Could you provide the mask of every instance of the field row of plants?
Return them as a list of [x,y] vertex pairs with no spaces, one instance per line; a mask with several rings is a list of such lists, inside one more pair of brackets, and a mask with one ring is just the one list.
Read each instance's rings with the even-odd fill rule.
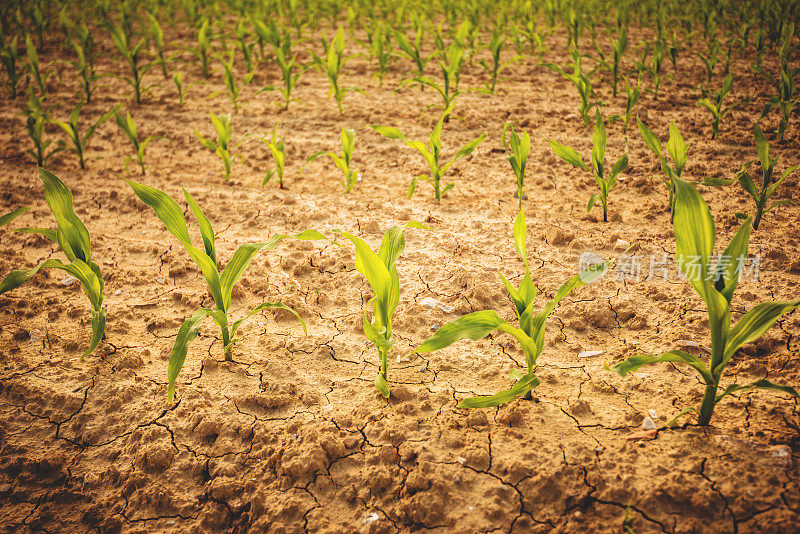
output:
[[[31,147],[27,153],[37,166],[57,228],[21,228],[16,231],[39,233],[60,247],[68,262],[50,259],[31,269],[10,272],[0,284],[0,294],[14,290],[45,268],[63,269],[79,280],[92,306],[92,341],[82,357],[90,355],[105,336],[102,270],[92,258],[89,232],[74,212],[69,188],[47,169],[53,156],[65,150],[75,154],[81,169],[86,169],[89,144],[101,124],[113,118],[132,149],[123,167],[130,178],[129,161],[136,160],[144,176],[146,147],[160,137],[140,135],[134,116],[148,104],[148,95],[158,77],[173,82],[178,106],[201,95],[190,89],[220,75],[226,89],[207,97],[228,96],[234,115],[242,112],[246,87],[258,82],[265,68],[277,69],[282,84],[258,88],[252,96],[277,91],[280,105],[289,114],[295,89],[313,68],[329,82],[329,97],[346,118],[345,95],[368,90],[346,85],[348,59],[367,56],[381,85],[390,72],[401,74],[396,91],[425,90],[441,97],[441,113],[426,142],[410,138],[393,125],[372,125],[377,134],[402,142],[421,155],[430,172],[412,178],[406,194],[411,198],[421,180],[430,184],[438,202],[456,185],[446,177],[454,163],[472,154],[487,136],[486,132],[460,147],[447,159],[442,154],[444,126],[454,117],[458,96],[473,91],[491,95],[502,88],[504,74],[514,62],[529,61],[560,74],[577,90],[577,111],[594,146],[588,158],[555,139],[547,139],[555,156],[589,174],[598,186],[585,205],[588,213],[599,203],[607,222],[610,194],[632,162],[626,137],[614,142],[623,155],[607,163],[607,123],[623,122],[625,136],[634,119],[638,133],[660,162],[674,230],[677,262],[707,306],[711,351],[707,361],[680,350],[631,357],[611,368],[622,376],[645,365],[666,362],[686,364],[696,370],[707,388],[701,406],[680,412],[698,411],[700,425],[708,425],[716,403],[731,393],[766,388],[797,396],[795,389],[763,379],[747,384],[722,384],[723,371],[740,347],[761,337],[779,318],[800,306],[800,300],[758,304],[732,325],[730,306],[750,240],[765,214],[792,201],[780,198],[780,186],[799,166],[777,168],[767,137],[781,144],[792,129],[800,71],[791,63],[797,47],[798,6],[785,2],[621,3],[560,1],[512,2],[501,7],[485,2],[388,3],[152,1],[5,3],[0,38],[6,88],[13,101],[22,100]],[[215,305],[195,311],[178,330],[168,368],[168,401],[173,400],[179,374],[202,321],[209,316],[220,329],[225,359],[230,360],[242,322],[265,309],[292,309],[280,302],[264,302],[232,321],[232,291],[256,254],[273,249],[284,239],[350,241],[355,248],[355,264],[372,288],[373,299],[364,313],[363,332],[377,350],[381,367],[374,384],[383,397],[390,397],[388,356],[393,344],[392,317],[400,299],[396,263],[404,248],[403,225],[388,229],[377,253],[360,238],[345,231],[326,236],[312,229],[241,246],[226,263],[217,255],[213,225],[186,189],[183,197],[195,219],[204,244],[194,246],[182,206],[158,189],[128,179],[132,191],[152,209],[202,272]],[[715,249],[715,224],[702,197],[682,176],[688,146],[675,123],[670,125],[666,144],[635,114],[641,97],[657,100],[663,80],[682,76],[682,62],[694,53],[706,68],[704,83],[697,87],[697,104],[707,109],[713,139],[717,137],[728,113],[756,97],[733,99],[734,63],[743,61],[774,90],[752,125],[758,160],[745,163],[733,179],[706,179],[702,184],[725,187],[738,182],[756,203],[751,215],[740,213],[741,227],[721,253]],[[584,284],[600,279],[614,260],[601,262],[573,276],[540,311],[526,253],[525,179],[534,131],[524,131],[511,119],[500,133],[520,202],[512,237],[526,270],[517,287],[500,275],[519,322],[514,327],[492,310],[473,312],[445,325],[414,350],[421,353],[439,350],[463,339],[479,340],[497,329],[514,337],[525,355],[525,369],[512,371],[513,386],[492,396],[463,399],[460,408],[494,407],[529,394],[540,382],[534,371],[544,346],[546,320],[563,298]],[[234,142],[232,114],[211,114],[215,139],[194,130],[200,144],[217,155],[229,180],[234,162],[244,159],[242,142],[258,139],[269,148],[275,166],[265,173],[262,186],[274,178],[285,188],[286,141],[276,124],[270,138],[244,134]],[[119,103],[82,128],[82,113],[108,76],[124,81],[132,91],[126,113]],[[344,193],[354,190],[359,173],[351,167],[357,133],[344,127],[341,133],[341,151],[317,151],[304,164],[323,156],[331,158],[341,172]],[[625,89],[625,114],[605,117],[595,88],[607,83],[616,99],[619,85]],[[567,31],[569,56],[560,64],[542,62],[549,36],[562,27]],[[44,36],[57,29],[68,63],[40,60],[49,45]],[[80,86],[73,102],[55,102],[51,96],[67,77]],[[484,73],[482,87],[464,87],[461,73],[475,65]],[[165,28],[181,28],[195,37],[188,49],[167,38]],[[101,55],[128,69],[123,72],[100,72],[95,65]],[[0,219],[4,226],[26,211],[21,207]],[[99,35],[108,34],[115,49],[102,48]],[[777,114],[777,128],[758,125]],[[66,120],[60,120],[60,107],[72,108]],[[691,50],[689,43],[704,42],[704,51]],[[55,126],[68,140],[51,137]],[[405,226],[426,228],[415,221]],[[695,261],[700,269],[684,267]],[[633,32],[633,24],[647,31]]]

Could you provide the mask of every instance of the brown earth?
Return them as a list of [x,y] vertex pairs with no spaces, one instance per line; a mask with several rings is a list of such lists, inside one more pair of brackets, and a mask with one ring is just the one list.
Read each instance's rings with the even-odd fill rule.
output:
[[[507,319],[513,315],[497,271],[517,281],[523,272],[510,235],[517,208],[511,172],[499,136],[505,120],[518,119],[533,135],[527,182],[528,250],[542,302],[575,272],[579,255],[587,249],[612,258],[620,238],[646,258],[675,251],[665,191],[656,161],[634,129],[609,124],[609,154],[615,161],[627,135],[631,164],[611,196],[610,223],[584,211],[594,182],[554,157],[545,136],[590,152],[592,132],[576,119],[577,93],[568,83],[529,57],[513,67],[495,95],[465,92],[443,134],[445,153],[485,131],[490,135],[475,154],[453,167],[457,187],[439,204],[426,184],[411,201],[404,196],[408,181],[424,170],[420,155],[365,128],[369,123],[398,126],[412,138],[425,139],[438,116],[423,109],[439,100],[431,90],[393,92],[409,65],[396,61],[382,88],[370,77],[375,65],[362,56],[347,64],[345,83],[366,89],[346,96],[344,117],[326,97],[327,81],[315,71],[304,74],[289,112],[278,111],[275,94],[254,95],[258,87],[280,81],[274,64],[260,64],[256,81],[244,91],[245,108],[233,117],[234,141],[247,133],[267,135],[278,122],[288,145],[286,191],[259,182],[272,163],[267,147],[254,139],[241,145],[247,161],[235,164],[231,182],[223,183],[221,163],[193,136],[192,127],[211,135],[209,112],[230,112],[226,97],[205,98],[223,87],[219,69],[205,86],[193,87],[184,108],[178,107],[171,83],[153,69],[145,81],[158,84],[140,107],[132,103],[125,83],[108,77],[85,112],[90,119],[122,101],[143,134],[167,136],[148,147],[148,175],[132,177],[179,197],[181,186],[193,193],[213,223],[223,264],[239,244],[306,229],[351,231],[376,247],[385,228],[412,219],[428,223],[430,230],[410,229],[400,266],[401,290],[390,371],[394,394],[387,403],[372,387],[378,357],[361,332],[361,313],[371,291],[354,266],[352,246],[289,241],[255,259],[235,293],[234,317],[264,300],[280,300],[294,307],[310,325],[308,337],[288,315],[263,313],[244,326],[232,363],[224,363],[218,329],[209,321],[201,328],[179,380],[177,402],[166,404],[166,366],[178,327],[200,304],[211,304],[201,275],[172,236],[120,178],[130,146],[112,120],[102,126],[90,146],[86,172],[66,153],[49,166],[73,191],[77,210],[93,237],[93,254],[105,273],[108,311],[107,339],[91,357],[77,361],[90,336],[88,303],[77,285],[63,286],[60,272],[46,272],[0,300],[0,530],[6,532],[607,532],[629,525],[635,532],[797,532],[800,528],[800,415],[797,401],[766,393],[737,395],[719,406],[710,427],[665,425],[682,407],[698,405],[703,390],[697,376],[682,366],[650,367],[623,380],[602,367],[630,355],[673,349],[685,340],[708,345],[706,309],[687,283],[674,278],[642,281],[618,280],[617,272],[568,296],[550,320],[534,401],[519,400],[497,409],[458,411],[457,400],[509,386],[508,369],[522,364],[522,354],[510,336],[496,335],[427,355],[403,355],[444,323],[470,311],[495,308]],[[685,176],[696,183],[706,176],[729,177],[754,155],[751,127],[771,89],[749,72],[750,57],[735,56],[734,97],[756,97],[724,120],[719,140],[711,141],[708,114],[696,105],[696,87],[704,74],[699,59],[683,49],[674,81],[665,80],[658,102],[645,93],[639,107],[660,137],[674,120],[691,146]],[[734,303],[734,318],[764,299],[797,299],[800,280],[798,206],[788,206],[766,216],[750,247],[763,257],[759,281],[743,280]],[[2,213],[27,204],[33,208],[13,225],[48,226],[53,223],[32,163],[22,153],[29,145],[21,112],[25,102],[1,94]],[[770,377],[782,383],[800,384],[800,315],[794,312],[738,354],[724,383]],[[349,196],[339,193],[339,172],[328,159],[313,163],[300,175],[303,160],[318,150],[338,150],[341,126],[357,130],[355,161],[364,178]],[[0,273],[33,265],[61,253],[42,237],[5,231],[0,246]],[[725,243],[739,225],[732,213],[753,209],[742,190],[701,188]],[[800,159],[796,118],[781,145],[775,140],[776,117],[763,121],[781,168]],[[58,117],[66,117],[78,88],[68,67],[61,85],[51,87]],[[100,72],[124,73],[109,39],[101,39]],[[604,83],[596,85],[608,115],[621,112],[625,102]],[[545,61],[564,62],[564,32],[548,37]],[[466,68],[461,87],[478,88],[483,78],[477,62]],[[635,440],[650,409],[659,428],[653,439]],[[66,57],[54,34],[40,55],[46,61]],[[798,175],[788,179],[780,197],[798,200]],[[428,296],[454,307],[451,313],[419,305]],[[201,79],[198,67],[188,59],[180,68],[189,80]],[[194,36],[183,30],[167,37],[188,44]],[[577,358],[584,350],[603,350],[600,356]]]

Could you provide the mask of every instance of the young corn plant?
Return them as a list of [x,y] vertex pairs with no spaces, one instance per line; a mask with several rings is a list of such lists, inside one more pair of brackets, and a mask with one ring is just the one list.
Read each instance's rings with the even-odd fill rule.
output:
[[[399,31],[394,32],[395,41],[400,52],[400,54],[404,55],[414,63],[415,72],[413,78],[417,79],[424,76],[425,67],[430,60],[432,56],[424,57],[422,51],[422,41],[424,33],[424,29],[421,24],[416,27],[414,39],[410,40],[405,34]],[[420,86],[421,90],[424,86]]]
[[46,84],[50,77],[54,75],[56,71],[50,70],[43,72],[41,71],[39,57],[35,46],[29,34],[26,34],[26,53],[28,61],[26,65],[30,79],[32,79],[36,86],[39,90],[41,95],[45,96],[47,92]]
[[591,120],[591,110],[595,108],[604,105],[603,101],[597,100],[590,77],[583,72],[582,63],[582,56],[575,48],[571,52],[571,65],[572,73],[565,72],[560,66],[549,63],[542,64],[557,73],[572,83],[576,88],[580,97],[580,104],[578,110],[581,117],[586,125],[590,124]]
[[620,70],[622,60],[626,51],[628,43],[627,31],[622,27],[618,39],[611,38],[611,42],[612,48],[610,61],[606,58],[605,54],[599,44],[595,42],[595,47],[598,54],[597,61],[602,68],[608,71],[611,77],[611,84],[613,97],[617,97],[617,88],[619,81],[623,76]]
[[[738,181],[743,188],[754,200],[756,204],[756,214],[753,220],[753,230],[758,230],[763,215],[782,205],[793,204],[799,204],[787,199],[774,201],[769,203],[770,198],[774,195],[785,179],[799,169],[800,165],[796,165],[785,169],[780,178],[776,180],[774,179],[775,167],[780,157],[771,158],[769,152],[769,145],[760,127],[754,123],[755,144],[761,171],[761,182],[757,185],[751,176],[749,170],[754,161],[747,162],[733,179],[726,179],[706,178],[702,185],[717,186],[726,186]],[[747,215],[736,213],[737,218],[745,219]]]
[[764,107],[759,119],[759,121],[775,109],[779,109],[780,117],[778,128],[779,140],[783,140],[789,121],[800,101],[800,92],[797,88],[797,80],[800,75],[800,67],[792,67],[791,56],[795,49],[791,44],[792,39],[786,39],[778,51],[780,70],[778,76],[774,76],[766,70],[759,64],[753,67],[754,71],[764,77],[775,89],[775,96],[771,97]]
[[359,89],[354,87],[345,87],[340,84],[340,79],[343,65],[354,56],[344,57],[345,41],[344,30],[340,27],[331,41],[327,46],[324,59],[318,56],[312,52],[312,57],[319,71],[326,76],[330,84],[329,97],[332,97],[336,103],[341,116],[343,113],[342,102],[347,92],[364,92]]
[[673,165],[670,165],[666,158],[661,142],[657,136],[637,117],[637,123],[639,131],[647,147],[659,158],[661,169],[663,174],[662,179],[668,187],[669,195],[669,204],[671,215],[671,222],[674,217],[674,195],[675,191],[674,180],[680,178],[687,161],[687,150],[688,146],[684,141],[679,130],[672,121],[669,126],[669,137],[666,146],[666,151],[671,157]]
[[197,221],[203,242],[203,249],[199,249],[192,244],[183,210],[171,197],[159,190],[127,180],[135,193],[143,202],[151,207],[170,233],[176,237],[203,274],[214,302],[214,309],[202,307],[184,322],[179,330],[172,350],[168,368],[168,402],[172,402],[175,394],[176,380],[185,362],[189,345],[197,336],[199,326],[205,318],[210,316],[221,329],[223,352],[226,361],[232,361],[234,344],[238,341],[236,335],[243,322],[262,310],[271,309],[284,309],[295,315],[306,333],[305,323],[293,309],[280,302],[263,302],[235,321],[230,322],[230,312],[234,287],[257,253],[274,249],[283,239],[317,240],[326,238],[318,232],[309,230],[293,235],[276,234],[265,242],[251,243],[240,246],[233,255],[224,270],[219,271],[217,253],[212,225],[192,196],[184,188],[183,193],[189,207]]
[[731,111],[740,105],[750,100],[750,98],[744,98],[726,106],[723,102],[725,98],[731,90],[733,81],[733,74],[728,74],[725,78],[719,90],[710,90],[711,98],[702,98],[698,101],[698,105],[702,105],[708,110],[711,115],[711,119],[712,139],[716,139],[719,132],[720,121]]
[[200,61],[203,77],[209,78],[211,74],[210,67],[210,52],[213,39],[208,19],[204,20],[197,33],[197,45],[190,50],[197,56]]
[[287,34],[285,34],[280,44],[274,44],[275,61],[280,69],[283,83],[283,87],[266,86],[256,93],[278,90],[284,98],[283,102],[277,105],[281,105],[284,110],[288,110],[290,102],[293,100],[292,93],[303,73],[311,67],[311,65],[303,66],[297,62],[297,53],[292,54],[291,45],[291,37]]
[[704,54],[700,52],[694,52],[700,58],[704,65],[706,70],[706,75],[704,84],[699,87],[702,97],[704,98],[708,96],[715,69],[719,59],[720,42],[716,41],[709,48],[708,52]]
[[627,78],[625,79],[626,85],[625,84],[626,98],[626,107],[623,115],[614,115],[610,117],[610,121],[618,120],[622,120],[624,125],[624,129],[626,132],[629,125],[635,109],[638,103],[640,96],[640,89],[641,79],[637,80],[637,83],[634,87]]
[[76,69],[78,76],[80,80],[84,95],[84,103],[90,103],[94,88],[94,84],[102,77],[99,75],[95,75],[91,64],[87,60],[83,45],[77,41],[72,41],[71,45],[76,55],[76,59],[69,61],[70,65]]
[[156,56],[163,78],[168,80],[169,76],[167,68],[167,63],[174,59],[174,55],[170,56],[166,55],[164,40],[164,34],[163,29],[156,16],[152,13],[148,13],[148,27],[151,40],[156,52]]
[[268,171],[262,180],[262,187],[266,185],[273,177],[277,175],[280,189],[285,189],[284,185],[285,155],[285,142],[283,137],[278,134],[278,126],[277,123],[269,139],[260,137],[256,137],[268,146],[273,157],[275,164],[275,168]]
[[[115,113],[115,122],[132,144],[135,152],[135,158],[140,167],[143,176],[146,172],[144,158],[147,145],[152,141],[159,139],[163,139],[163,136],[151,136],[140,141],[136,123],[128,112],[124,118],[120,113]],[[126,174],[129,174],[128,167],[131,156],[126,156],[124,165]]]
[[17,87],[21,73],[18,69],[17,64],[18,58],[19,60],[16,35],[8,44],[2,43],[3,47],[0,51],[0,59],[6,72],[7,82],[10,94],[12,99],[17,98]]
[[344,193],[348,193],[352,191],[356,184],[358,179],[358,172],[350,168],[352,154],[354,150],[355,136],[355,132],[349,129],[343,128],[341,133],[342,155],[340,156],[333,152],[321,151],[315,153],[307,159],[306,164],[322,156],[330,157],[342,172],[344,176],[340,183],[344,189]]
[[[454,105],[457,98],[461,93],[459,89],[459,82],[464,60],[464,48],[457,42],[453,42],[442,52],[435,58],[438,64],[442,73],[442,82],[441,84],[431,78],[426,76],[420,76],[406,83],[432,87],[439,94],[442,99],[442,105],[439,109],[446,110],[450,108]],[[445,123],[449,120],[449,114],[446,115]],[[425,108],[438,107],[434,105]]]
[[231,167],[234,162],[237,158],[244,159],[240,153],[235,152],[240,144],[244,141],[245,137],[236,144],[231,145],[232,132],[231,119],[230,114],[217,116],[210,112],[211,120],[216,132],[216,141],[208,140],[197,130],[193,130],[203,146],[212,151],[218,156],[224,165],[225,177],[226,182],[230,179]]
[[179,105],[182,108],[185,102],[185,98],[188,92],[192,87],[203,82],[198,81],[194,82],[184,85],[183,76],[183,72],[177,72],[173,74],[172,79],[175,86],[178,97]]
[[676,261],[693,287],[707,305],[712,354],[707,361],[681,350],[673,350],[656,355],[636,355],[613,366],[612,370],[623,376],[644,366],[664,362],[687,364],[697,371],[706,386],[700,409],[688,408],[681,411],[679,416],[689,412],[698,412],[698,421],[701,426],[708,426],[716,405],[728,395],[758,389],[775,390],[799,397],[793,388],[763,379],[747,384],[730,384],[720,392],[722,373],[741,346],[759,338],[782,316],[800,306],[800,300],[785,302],[764,302],[751,309],[732,325],[730,306],[748,250],[750,237],[751,219],[745,220],[715,264],[712,260],[716,241],[714,221],[702,196],[688,182],[675,178],[675,208],[674,229],[676,244]]
[[221,56],[218,57],[223,67],[223,79],[226,89],[225,91],[217,91],[212,93],[208,98],[213,98],[221,94],[226,94],[234,106],[235,111],[238,112],[240,105],[239,99],[242,89],[251,82],[254,76],[255,72],[248,72],[244,77],[241,86],[236,80],[233,64],[234,62],[234,50],[231,48],[227,61]]
[[457,408],[484,408],[498,406],[521,397],[530,399],[532,390],[542,382],[535,374],[537,361],[544,347],[546,321],[562,299],[575,289],[603,277],[609,266],[608,262],[603,261],[583,270],[561,286],[553,299],[549,300],[540,312],[535,313],[534,305],[537,289],[531,278],[526,249],[526,237],[527,231],[524,210],[520,210],[516,218],[513,231],[515,247],[522,259],[525,269],[525,273],[518,287],[514,287],[505,276],[499,274],[514,306],[519,326],[516,327],[504,320],[493,310],[478,311],[463,316],[439,328],[436,333],[411,352],[426,353],[445,348],[462,339],[479,340],[496,330],[510,334],[518,341],[525,356],[525,373],[512,367],[511,378],[514,382],[512,387],[490,396],[470,397],[459,402]]
[[235,32],[236,36],[236,46],[243,56],[245,67],[247,73],[253,73],[255,56],[253,52],[257,41],[255,41],[248,43],[248,40],[251,36],[249,30],[245,27],[243,19],[241,17],[237,23]]
[[[502,140],[508,160],[516,177],[516,195],[519,201],[519,209],[522,209],[523,200],[525,196],[523,191],[525,174],[526,167],[531,148],[531,142],[529,134],[523,130],[523,134],[521,138],[515,130],[511,121],[504,124],[502,135]],[[511,131],[510,141],[507,141],[507,130]]]
[[51,268],[62,270],[77,278],[91,305],[91,315],[92,337],[89,347],[81,354],[81,359],[91,354],[103,338],[105,329],[107,309],[103,305],[103,278],[99,266],[92,260],[89,234],[85,226],[75,213],[73,206],[73,197],[69,189],[54,175],[45,169],[39,168],[38,175],[45,187],[45,198],[56,220],[56,228],[23,228],[16,231],[31,233],[38,233],[59,246],[69,262],[67,264],[58,259],[48,259],[36,267],[25,270],[15,270],[8,274],[0,283],[0,295],[13,290],[32,278],[39,270]]
[[110,29],[112,39],[115,45],[130,69],[131,76],[117,76],[127,83],[133,88],[135,100],[137,104],[141,104],[142,96],[149,91],[149,86],[143,85],[143,78],[146,73],[158,64],[156,60],[142,65],[140,61],[142,50],[146,40],[142,37],[132,48],[128,36],[120,26],[111,24]]
[[457,161],[472,153],[485,138],[487,134],[485,133],[460,148],[449,161],[443,164],[440,162],[441,154],[441,136],[444,122],[456,104],[451,104],[443,113],[430,135],[428,147],[423,142],[409,140],[399,129],[391,127],[371,125],[374,130],[387,138],[402,141],[408,146],[419,151],[429,166],[431,175],[423,174],[413,179],[407,191],[408,198],[412,197],[416,190],[419,180],[423,179],[433,187],[436,200],[441,200],[445,194],[456,185],[453,181],[442,187],[441,183],[442,179],[452,165]]
[[407,225],[393,227],[386,231],[377,254],[361,239],[351,234],[334,229],[355,246],[355,256],[356,268],[367,280],[374,294],[370,302],[373,309],[373,316],[370,320],[368,312],[369,306],[364,310],[363,321],[364,334],[378,349],[380,369],[374,380],[375,387],[385,399],[390,397],[390,391],[388,373],[388,354],[394,342],[391,320],[399,302],[399,276],[395,265],[405,247],[404,231],[407,226],[424,229],[428,228],[412,220]]
[[485,89],[488,94],[494,94],[497,82],[501,74],[511,65],[521,59],[521,56],[516,56],[510,60],[504,63],[501,60],[501,55],[506,37],[501,31],[497,30],[492,34],[488,48],[491,54],[491,64],[482,58],[479,63],[489,75],[489,80],[484,82]]
[[74,152],[78,157],[81,170],[85,170],[85,155],[88,144],[95,133],[98,127],[118,112],[122,105],[121,103],[99,117],[94,123],[89,126],[85,133],[81,135],[79,127],[80,114],[83,106],[83,102],[79,102],[72,111],[67,122],[56,120],[51,121],[61,128],[66,134],[72,144],[67,150]]
[[390,36],[383,21],[379,21],[374,24],[370,38],[369,54],[378,62],[378,66],[377,70],[372,76],[379,78],[379,85],[382,86],[384,78],[388,71],[390,62],[393,55]]
[[593,148],[591,158],[592,167],[585,164],[581,155],[573,149],[548,138],[550,145],[555,154],[567,163],[591,173],[599,188],[599,193],[590,196],[587,206],[587,213],[591,211],[599,199],[603,209],[603,221],[608,222],[608,197],[610,192],[616,185],[619,174],[628,167],[628,159],[627,152],[616,161],[610,172],[606,175],[605,157],[607,137],[604,122],[599,110],[597,110],[593,135]]
[[48,150],[53,141],[49,139],[43,139],[45,127],[50,121],[49,113],[49,109],[44,109],[42,105],[42,101],[38,98],[33,90],[29,88],[27,106],[24,112],[26,119],[26,127],[29,135],[35,146],[31,149],[27,149],[26,152],[36,163],[40,167],[46,167],[50,158],[57,153],[65,149],[64,145],[59,142],[59,145],[48,152]]

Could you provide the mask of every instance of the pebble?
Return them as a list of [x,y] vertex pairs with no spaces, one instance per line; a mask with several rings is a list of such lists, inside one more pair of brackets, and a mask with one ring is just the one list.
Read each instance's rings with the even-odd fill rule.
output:
[[615,244],[614,247],[616,249],[627,249],[631,244],[630,242],[620,239],[618,239]]
[[11,488],[11,485],[9,484],[2,484],[4,485],[0,485],[0,493],[4,493],[8,492]]
[[441,326],[437,323],[435,323],[431,326],[431,330],[433,331],[437,331],[440,327]]
[[644,420],[642,424],[642,428],[645,430],[654,430],[657,428],[654,421],[652,417],[648,416]]
[[466,462],[467,461],[465,457],[459,456],[457,459],[458,463],[462,465],[464,465]]
[[438,307],[444,311],[445,313],[449,313],[453,311],[454,307],[442,303],[435,299],[431,297],[425,297],[420,303],[421,306],[425,306],[430,308],[434,308]]
[[699,348],[699,343],[689,340],[678,340],[677,342],[680,346],[685,347]]
[[649,413],[650,417],[654,420],[658,419],[658,417],[657,412],[653,409],[649,409]]
[[78,282],[78,280],[75,276],[68,275],[60,281],[61,284],[65,286],[69,286],[74,284]]
[[579,358],[585,358],[598,356],[603,354],[603,350],[587,350],[581,352],[576,356]]
[[43,338],[42,332],[39,330],[34,330],[30,332],[30,337],[29,342],[33,343],[41,341]]

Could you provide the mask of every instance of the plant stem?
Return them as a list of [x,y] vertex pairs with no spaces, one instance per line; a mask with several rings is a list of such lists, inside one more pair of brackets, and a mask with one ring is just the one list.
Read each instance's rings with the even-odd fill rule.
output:
[[716,402],[716,393],[718,388],[718,384],[707,384],[702,403],[699,416],[699,424],[702,426],[707,426],[711,418]]

